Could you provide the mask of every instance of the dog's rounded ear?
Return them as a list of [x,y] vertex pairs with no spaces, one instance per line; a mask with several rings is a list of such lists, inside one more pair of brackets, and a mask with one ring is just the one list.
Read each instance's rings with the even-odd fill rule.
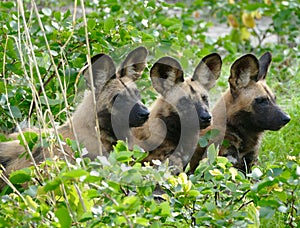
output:
[[158,93],[163,94],[177,84],[180,83],[184,82],[183,70],[180,64],[176,59],[169,57],[163,57],[157,61],[153,66],[150,71],[150,75],[152,82],[152,84],[155,89]]
[[232,94],[234,94],[239,91],[239,89],[246,87],[249,83],[252,80],[256,81],[258,75],[259,69],[259,62],[255,56],[251,54],[246,54],[240,58],[235,61],[231,67],[229,81]]
[[270,52],[267,52],[265,53],[260,57],[259,62],[259,72],[257,77],[257,81],[262,80],[264,80],[265,79],[270,65],[272,60],[272,56]]
[[[92,57],[91,60],[91,65],[93,80],[93,84],[95,89],[99,90],[110,80],[116,78],[116,69],[115,65],[113,61],[108,55],[103,54],[99,54],[97,55]],[[89,74],[90,70],[87,66],[83,73],[85,77],[88,88],[91,88],[92,84],[91,81],[90,72]]]
[[215,84],[220,75],[222,65],[222,61],[220,55],[216,53],[212,53],[204,57],[200,62],[196,68],[193,75],[192,80],[195,81],[199,81],[201,85],[202,85],[208,90],[212,88]]
[[146,61],[148,54],[148,52],[146,48],[141,46],[135,49],[129,53],[124,61],[121,65],[118,72],[119,77],[122,77],[126,76],[130,78],[134,81],[138,79],[142,74],[142,73],[146,66]]

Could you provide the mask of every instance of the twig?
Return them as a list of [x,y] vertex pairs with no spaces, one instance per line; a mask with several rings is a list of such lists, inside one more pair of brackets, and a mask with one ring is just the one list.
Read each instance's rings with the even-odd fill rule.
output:
[[248,205],[249,204],[254,202],[255,201],[251,200],[250,201],[242,204],[238,209],[239,210],[241,210],[243,207]]
[[[92,67],[90,67],[88,68],[89,72],[89,77],[91,85],[91,89],[93,101],[94,112],[96,124],[95,128],[98,142],[99,144],[99,155],[101,156],[103,155],[102,151],[101,134],[100,130],[98,117],[97,112],[96,101],[94,83],[93,76]],[[84,0],[80,0],[82,8],[83,17],[85,32],[86,43],[87,51],[87,58],[88,66],[91,66],[91,57],[89,41],[88,34],[88,29],[86,17],[85,12],[84,4]]]

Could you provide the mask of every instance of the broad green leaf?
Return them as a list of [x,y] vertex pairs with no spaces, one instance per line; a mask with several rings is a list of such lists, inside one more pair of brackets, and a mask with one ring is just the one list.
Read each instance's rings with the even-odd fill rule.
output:
[[150,224],[148,219],[140,217],[138,217],[135,219],[135,223],[143,226],[149,226]]
[[49,98],[48,97],[46,102],[46,100],[44,96],[40,96],[40,100],[42,104],[46,104],[47,102],[48,100],[48,102],[50,106],[54,106],[60,104],[64,102],[63,99],[60,98],[58,94],[56,94],[56,99]]
[[96,21],[93,19],[89,19],[87,22],[88,27],[90,30],[94,29],[96,25]]
[[200,192],[196,190],[190,190],[188,193],[189,196],[194,197],[198,197],[196,196],[200,195]]
[[115,19],[111,17],[108,17],[104,22],[104,32],[110,32],[111,29],[115,27]]
[[19,108],[15,106],[10,106],[10,109],[12,114],[14,118],[22,118],[22,114]]
[[31,170],[29,168],[25,168],[25,169],[18,170],[12,173],[11,172],[10,178],[9,178],[12,183],[15,184],[21,184],[26,182],[30,180],[31,178]]
[[58,21],[62,20],[61,19],[61,12],[59,11],[55,11],[53,14],[54,18]]
[[59,178],[55,178],[54,180],[48,181],[44,187],[44,190],[47,191],[56,190],[54,189],[58,188],[61,183],[61,179]]
[[214,163],[217,157],[218,153],[217,149],[216,149],[214,144],[212,144],[208,147],[207,151],[207,155],[209,164],[210,164]]
[[160,214],[162,216],[170,216],[171,212],[171,210],[170,206],[168,202],[164,202],[162,203],[161,203],[159,207],[161,211]]
[[62,227],[64,228],[71,227],[72,221],[71,217],[69,213],[69,212],[65,206],[61,206],[55,211],[55,215],[58,219],[61,226]]
[[133,155],[133,152],[129,151],[121,151],[123,152],[118,152],[116,155],[117,162],[118,161],[123,162],[127,162],[132,160],[131,156]]
[[200,137],[198,142],[201,147],[206,147],[208,144],[208,139],[204,136],[202,136]]
[[270,207],[266,207],[268,206],[264,207],[261,207],[259,211],[260,213],[260,218],[269,219],[271,219],[275,213],[275,210]]
[[85,171],[87,170],[79,169],[73,170],[75,169],[72,170],[67,172],[62,175],[65,177],[74,178],[78,178],[82,176],[86,176],[89,175],[89,172]]

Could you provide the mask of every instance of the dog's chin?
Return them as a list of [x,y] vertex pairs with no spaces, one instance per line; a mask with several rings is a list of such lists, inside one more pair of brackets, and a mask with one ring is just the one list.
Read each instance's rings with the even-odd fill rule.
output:
[[211,124],[211,122],[200,122],[200,128],[201,130],[206,128],[210,126]]
[[275,131],[278,131],[279,130],[287,124],[281,124],[283,125],[274,126],[276,127],[271,127],[265,130]]

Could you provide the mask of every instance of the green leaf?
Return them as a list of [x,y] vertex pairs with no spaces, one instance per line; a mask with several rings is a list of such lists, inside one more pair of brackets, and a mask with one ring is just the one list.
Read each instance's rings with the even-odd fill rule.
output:
[[4,134],[0,133],[0,142],[3,142],[8,141],[8,140]]
[[43,8],[42,10],[43,14],[47,16],[51,16],[52,12],[53,11],[49,8]]
[[80,218],[79,217],[79,222],[85,222],[89,220],[92,220],[93,216],[91,212],[85,212],[85,214],[84,212]]
[[78,178],[82,176],[86,176],[90,174],[85,170],[81,169],[75,169],[77,170],[72,170],[67,172],[62,175],[65,177],[74,178]]
[[115,19],[111,17],[108,17],[104,22],[104,32],[110,32],[111,29],[115,27]]
[[25,169],[18,170],[12,173],[11,172],[10,178],[9,178],[12,183],[15,184],[21,184],[26,182],[30,180],[31,178],[31,170],[29,168],[25,168]]
[[123,203],[124,205],[129,204],[127,205],[132,205],[136,203],[138,200],[139,199],[135,196],[128,196],[124,198]]
[[15,3],[13,2],[7,1],[9,2],[2,2],[0,3],[1,9],[2,7],[5,8],[9,9],[14,7],[15,5]]
[[200,146],[204,148],[205,147],[208,145],[208,139],[204,136],[202,136],[200,137],[198,142]]
[[194,197],[198,197],[196,196],[200,195],[200,192],[196,190],[190,190],[188,193],[189,196]]
[[128,149],[124,141],[118,140],[117,144],[114,146],[114,151],[119,152],[123,151],[127,151]]
[[70,215],[69,212],[65,206],[63,206],[59,207],[55,212],[55,215],[58,219],[61,226],[62,227],[64,228],[71,227],[72,220]]
[[216,149],[214,144],[212,144],[208,147],[207,151],[207,155],[209,164],[213,164],[215,161],[217,157],[218,153],[217,149]]
[[143,226],[149,226],[149,224],[150,224],[148,219],[140,217],[138,217],[135,219],[135,223]]
[[57,21],[60,21],[61,19],[61,12],[60,11],[56,11],[56,13],[55,11],[53,15]]
[[160,214],[162,216],[170,216],[171,212],[171,210],[170,206],[168,202],[164,202],[162,203],[161,203],[159,207],[161,211]]
[[40,100],[42,104],[47,104],[47,102],[48,100],[49,105],[52,106],[53,106],[63,103],[63,99],[60,98],[58,94],[56,94],[56,99],[47,98],[47,101],[46,100],[44,96],[40,96]]
[[261,207],[260,210],[260,218],[268,219],[272,218],[275,213],[275,210],[270,207]]
[[[32,151],[38,140],[38,134],[34,132],[30,131],[26,132],[23,132],[24,137],[27,144],[30,150]],[[17,137],[20,142],[20,146],[21,145],[25,147],[25,142],[24,142],[22,137],[20,133]]]
[[116,160],[122,162],[127,162],[132,160],[131,156],[133,155],[133,152],[129,151],[123,151],[116,154]]
[[22,118],[22,114],[19,108],[15,106],[10,106],[11,112],[14,118]]
[[61,179],[59,178],[55,178],[55,179],[48,182],[46,184],[44,188],[45,191],[49,191],[54,190],[59,187],[59,186],[61,183]]
[[96,21],[93,19],[89,19],[87,22],[87,23],[89,30],[90,30],[94,29],[96,25]]

